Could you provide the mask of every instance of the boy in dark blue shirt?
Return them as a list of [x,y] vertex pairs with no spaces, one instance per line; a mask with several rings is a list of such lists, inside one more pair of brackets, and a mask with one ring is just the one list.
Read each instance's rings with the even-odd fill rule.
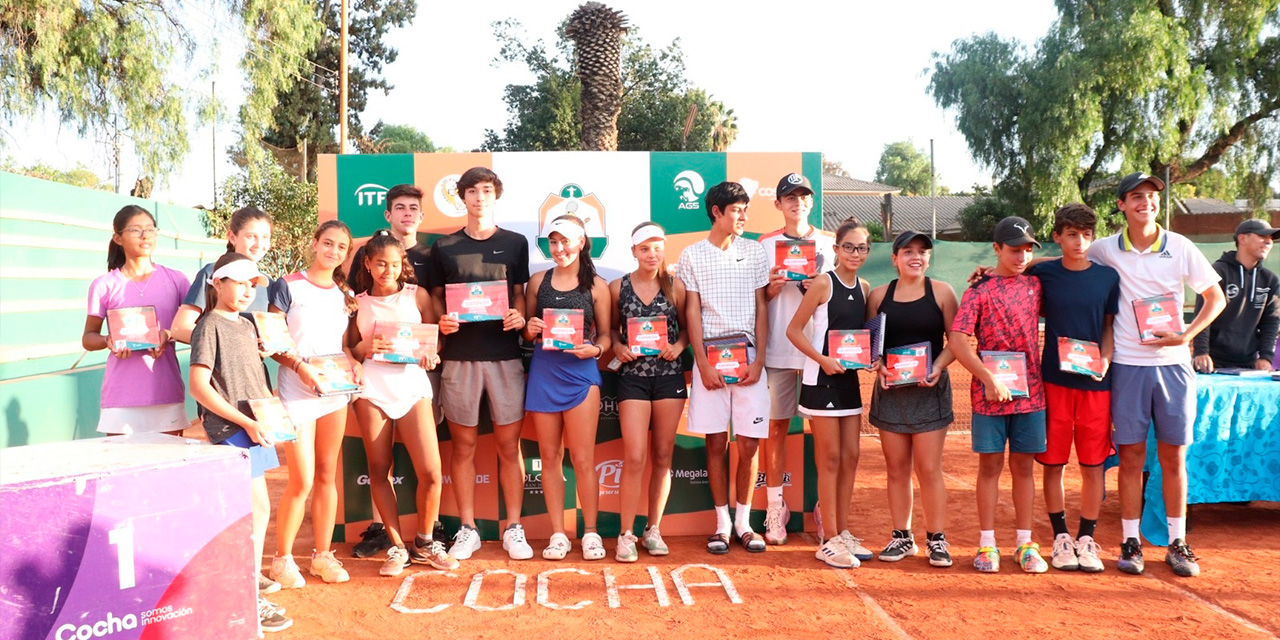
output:
[[[1051,565],[1058,570],[1103,571],[1093,536],[1103,496],[1103,463],[1111,452],[1110,378],[1107,374],[1114,346],[1112,324],[1119,302],[1119,274],[1115,269],[1088,261],[1087,253],[1094,236],[1097,215],[1085,204],[1068,204],[1056,210],[1053,237],[1062,250],[1062,259],[1035,264],[1028,272],[1040,279],[1042,292],[1041,313],[1045,320],[1042,374],[1047,405],[1046,450],[1035,457],[1044,468],[1044,498],[1055,535]],[[1069,459],[1073,441],[1081,468],[1082,481],[1080,526],[1075,541],[1068,532],[1064,510],[1063,470]],[[1060,367],[1059,337],[1096,343],[1102,362],[1091,362],[1097,355],[1073,354],[1073,360],[1082,365],[1100,365],[1101,377],[1065,371]]]

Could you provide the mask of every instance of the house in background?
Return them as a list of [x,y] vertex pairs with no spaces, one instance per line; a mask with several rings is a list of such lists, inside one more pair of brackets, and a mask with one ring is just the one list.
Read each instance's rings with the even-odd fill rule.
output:
[[935,205],[937,210],[937,239],[958,241],[961,237],[959,211],[973,202],[973,196],[902,196],[900,188],[873,182],[825,174],[823,178],[823,228],[832,232],[851,216],[864,224],[875,223],[886,229],[888,238],[901,231],[912,230],[930,234],[933,229],[933,214]]
[[1232,242],[1235,227],[1245,219],[1256,217],[1266,220],[1274,227],[1280,224],[1280,200],[1272,200],[1267,203],[1265,215],[1257,215],[1252,209],[1247,207],[1247,201],[1240,201],[1233,203],[1211,198],[1175,198],[1172,207],[1172,230],[1187,236],[1193,240],[1203,242]]

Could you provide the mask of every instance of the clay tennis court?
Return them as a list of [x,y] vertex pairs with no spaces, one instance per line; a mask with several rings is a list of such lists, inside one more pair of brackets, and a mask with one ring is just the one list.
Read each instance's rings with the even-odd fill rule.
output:
[[[947,531],[956,565],[946,570],[930,567],[922,554],[894,564],[871,560],[856,570],[832,570],[814,559],[816,540],[811,533],[792,535],[787,545],[750,555],[736,544],[726,557],[706,554],[701,537],[667,537],[672,555],[625,565],[612,560],[613,540],[606,540],[607,560],[583,562],[577,545],[567,561],[509,561],[499,542],[490,542],[449,576],[416,565],[394,579],[377,575],[382,558],[353,559],[349,542],[335,548],[353,579],[342,585],[326,585],[309,576],[306,588],[269,595],[296,623],[277,637],[314,638],[543,638],[547,639],[648,637],[1019,638],[1272,638],[1280,636],[1280,503],[1193,506],[1188,539],[1201,559],[1201,577],[1178,579],[1163,562],[1164,550],[1146,545],[1147,575],[1131,577],[1114,569],[1119,539],[1119,511],[1115,471],[1107,474],[1108,499],[1104,502],[1097,533],[1107,568],[1102,574],[1051,571],[1040,575],[1023,574],[1012,561],[1013,515],[1008,478],[1003,479],[997,534],[1006,560],[999,575],[979,574],[970,566],[978,535],[974,491],[977,457],[969,449],[967,376],[952,367],[957,419],[944,454],[950,520]],[[886,505],[884,463],[877,437],[867,435],[863,440],[850,529],[877,552],[887,540],[891,528]],[[1078,520],[1079,476],[1071,465],[1067,472],[1067,518],[1073,533]],[[1047,550],[1053,538],[1037,484],[1035,537]],[[284,468],[267,473],[274,500],[284,488]],[[309,517],[296,544],[299,554],[312,543]],[[918,540],[923,536],[923,516],[918,504],[913,525]],[[546,541],[530,540],[537,552]]]

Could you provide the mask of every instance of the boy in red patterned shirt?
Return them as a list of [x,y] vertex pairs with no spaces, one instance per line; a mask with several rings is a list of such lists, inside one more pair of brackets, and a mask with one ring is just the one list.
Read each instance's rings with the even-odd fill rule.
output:
[[[1046,449],[1045,408],[1038,341],[1038,320],[1041,301],[1040,280],[1024,273],[1032,260],[1032,246],[1041,247],[1031,235],[1029,222],[1019,217],[1007,217],[997,224],[994,235],[994,250],[998,261],[995,270],[964,293],[947,342],[957,361],[972,373],[972,447],[980,456],[976,493],[980,528],[980,544],[973,566],[981,572],[997,572],[1000,558],[994,531],[1000,478],[1007,443],[1012,476],[1018,548],[1015,557],[1023,570],[1030,573],[1047,572],[1047,565],[1031,537],[1034,495],[1034,456]],[[1018,352],[1025,355],[1028,396],[1012,398],[1009,389],[986,368],[968,338],[976,337],[978,351]]]

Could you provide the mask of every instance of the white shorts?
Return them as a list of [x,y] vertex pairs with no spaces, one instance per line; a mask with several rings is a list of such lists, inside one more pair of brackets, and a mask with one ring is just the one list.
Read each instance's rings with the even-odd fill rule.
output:
[[767,375],[767,382],[770,398],[769,420],[789,420],[798,415],[804,417],[808,416],[804,408],[799,406],[800,375],[802,371],[798,369],[787,369],[766,367]]
[[190,423],[183,403],[166,404],[134,407],[102,408],[100,412],[100,417],[97,427],[98,432],[106,434],[122,434],[153,433],[184,430]]
[[[690,432],[704,435],[728,432],[731,421],[734,435],[756,438],[767,438],[769,434],[768,414],[770,398],[766,371],[762,370],[762,379],[750,385],[730,384],[721,389],[709,390],[703,385],[700,374],[695,369],[693,373],[688,410],[688,428]],[[755,351],[752,347],[749,351],[749,361],[754,361]]]

